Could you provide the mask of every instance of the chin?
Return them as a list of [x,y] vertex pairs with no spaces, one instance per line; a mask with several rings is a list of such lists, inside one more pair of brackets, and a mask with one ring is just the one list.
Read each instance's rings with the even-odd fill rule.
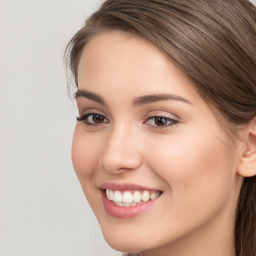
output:
[[[151,242],[141,234],[141,230],[140,233],[134,233],[132,230],[130,231],[124,229],[123,231],[118,230],[111,228],[106,229],[102,228],[103,235],[106,241],[109,245],[111,247],[116,250],[121,252],[132,253],[136,253],[149,249],[148,246]],[[122,226],[120,222],[120,229],[122,229]]]
[[109,244],[109,246],[115,250],[122,252],[129,253],[138,253],[142,251],[145,251],[145,249],[150,249],[148,248],[144,248],[140,243],[140,241],[129,241],[126,239],[125,239],[121,241],[114,240],[110,238],[110,239],[105,238],[107,243]]

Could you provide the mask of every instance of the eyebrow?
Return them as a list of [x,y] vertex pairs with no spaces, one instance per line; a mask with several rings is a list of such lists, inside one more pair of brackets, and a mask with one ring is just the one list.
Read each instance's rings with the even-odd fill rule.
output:
[[151,94],[153,95],[148,95],[135,98],[133,102],[134,107],[135,106],[138,106],[146,104],[149,104],[154,102],[163,101],[172,100],[179,101],[185,103],[193,105],[192,104],[189,100],[188,100],[180,96],[171,94]]
[[105,106],[106,106],[106,104],[102,97],[94,93],[90,92],[86,90],[77,90],[74,95],[75,99],[82,97],[86,98],[101,104]]
[[[132,103],[134,107],[135,106],[139,106],[156,102],[161,101],[173,100],[178,101],[192,105],[192,103],[188,100],[180,96],[171,94],[153,94],[151,95],[147,95],[138,97],[134,99]],[[106,104],[103,98],[97,94],[93,93],[83,89],[84,90],[77,90],[74,95],[75,99],[82,97],[86,98],[106,106]]]

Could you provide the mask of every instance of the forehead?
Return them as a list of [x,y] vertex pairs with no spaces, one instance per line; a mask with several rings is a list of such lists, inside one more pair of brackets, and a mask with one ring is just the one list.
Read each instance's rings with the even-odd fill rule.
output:
[[198,96],[194,89],[191,81],[188,76],[176,67],[170,59],[154,45],[145,39],[137,37],[127,33],[117,31],[113,31],[98,35],[92,38],[84,48],[78,68],[78,87],[82,89],[89,89],[98,93],[110,87],[114,87],[117,95],[119,88],[123,92],[128,88],[134,88],[139,93],[146,93],[171,92],[175,87],[175,93],[183,94],[183,96],[190,93],[190,97]]
[[154,68],[158,67],[166,62],[169,62],[166,56],[154,45],[148,41],[142,38],[132,35],[132,34],[119,31],[110,31],[95,36],[85,45],[80,61],[78,69],[78,74],[80,70],[82,72],[90,66],[97,65],[97,69],[104,65],[104,69],[108,68],[115,68],[117,71],[122,68],[130,68],[130,71],[135,68],[137,69],[145,67],[145,62],[149,64]]

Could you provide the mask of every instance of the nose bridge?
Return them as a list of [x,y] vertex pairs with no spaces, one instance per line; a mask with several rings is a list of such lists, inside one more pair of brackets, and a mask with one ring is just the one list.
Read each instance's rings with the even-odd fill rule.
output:
[[137,169],[141,163],[140,154],[138,151],[138,146],[136,142],[136,134],[133,130],[131,124],[124,120],[114,125],[110,128],[106,144],[105,149],[102,155],[101,164],[104,169],[108,172],[113,173],[120,173],[121,171]]

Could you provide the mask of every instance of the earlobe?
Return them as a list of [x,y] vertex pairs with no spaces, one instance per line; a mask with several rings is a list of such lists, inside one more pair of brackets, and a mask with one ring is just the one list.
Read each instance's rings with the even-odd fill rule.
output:
[[238,173],[240,176],[247,177],[251,177],[256,175],[256,116],[251,123],[249,127],[249,128],[245,142],[245,149],[242,155],[238,168]]

